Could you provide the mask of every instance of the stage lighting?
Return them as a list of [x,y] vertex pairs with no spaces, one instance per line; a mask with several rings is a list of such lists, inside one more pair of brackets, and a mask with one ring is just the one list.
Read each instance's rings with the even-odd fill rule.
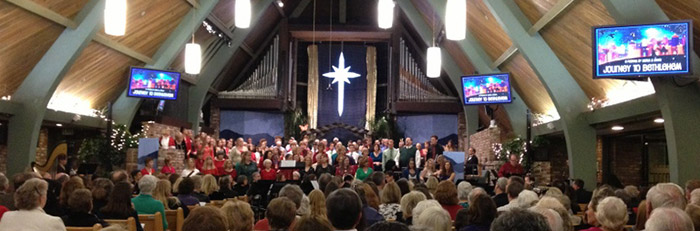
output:
[[427,50],[427,66],[426,71],[427,77],[434,78],[439,78],[441,73],[441,49],[438,47],[429,47]]
[[624,130],[624,127],[623,126],[615,125],[617,126],[613,126],[611,129],[611,130],[616,131],[620,131]]
[[664,123],[666,121],[662,118],[657,118],[653,120],[655,121],[653,122],[660,124]]
[[392,27],[394,14],[394,4],[393,0],[379,0],[378,5],[378,26],[383,29],[388,29]]
[[448,0],[446,6],[445,22],[446,34],[446,38],[452,40],[461,40],[465,39],[466,35],[467,19],[467,7],[466,0]]
[[185,49],[185,71],[186,73],[195,75],[200,73],[201,65],[201,49],[199,44],[193,42],[191,43],[187,43]]
[[247,28],[250,26],[251,16],[251,4],[250,0],[236,0],[235,3],[235,26],[239,28]]
[[104,27],[105,33],[110,35],[117,36],[124,36],[126,28],[127,6],[126,0],[107,0],[104,11]]

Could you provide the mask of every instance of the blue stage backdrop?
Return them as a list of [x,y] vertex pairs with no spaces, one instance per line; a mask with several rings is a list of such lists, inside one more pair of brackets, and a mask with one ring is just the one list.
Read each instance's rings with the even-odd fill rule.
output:
[[[335,123],[342,123],[350,125],[364,127],[360,124],[364,120],[366,109],[366,92],[367,88],[366,71],[366,47],[361,45],[345,45],[341,47],[339,44],[334,44],[332,46],[325,44],[318,47],[319,75],[318,121],[317,126],[322,126]],[[332,83],[334,79],[322,75],[334,71],[333,66],[340,69],[339,59],[342,47],[345,69],[349,68],[348,72],[358,73],[360,77],[348,78],[350,83],[345,82],[341,83]],[[325,134],[325,138],[330,140],[334,137],[338,137],[341,141],[353,140],[361,138],[356,136],[352,133],[343,129],[337,128]],[[339,84],[344,84],[343,105],[342,116],[338,113],[339,103]]]
[[222,110],[220,114],[220,138],[231,139],[236,139],[240,137],[246,139],[250,137],[256,142],[263,138],[267,139],[269,145],[273,141],[275,136],[284,136],[284,116],[282,113],[268,112],[242,111]]
[[397,116],[397,123],[399,131],[403,133],[405,137],[411,137],[414,143],[419,142],[423,143],[429,140],[432,135],[438,136],[438,142],[443,145],[447,144],[448,140],[452,140],[453,144],[458,145],[458,117],[454,114],[425,114],[423,115],[401,115]]

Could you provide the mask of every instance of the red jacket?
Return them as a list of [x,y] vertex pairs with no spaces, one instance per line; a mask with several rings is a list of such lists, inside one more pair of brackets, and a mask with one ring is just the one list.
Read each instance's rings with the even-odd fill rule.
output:
[[155,169],[151,169],[150,172],[147,168],[143,168],[141,171],[141,173],[143,176],[147,175],[151,175],[155,174]]
[[261,179],[262,180],[276,180],[277,171],[276,170],[271,168],[269,171],[265,170],[264,169],[260,171]]
[[[167,137],[169,138],[169,142],[168,146],[176,146],[175,139],[171,137]],[[160,145],[163,138],[164,137],[160,137],[159,140],[159,145]]]
[[165,166],[161,169],[161,173],[166,174],[172,174],[176,173],[176,171],[174,167],[170,166]]
[[518,175],[522,176],[525,172],[522,165],[518,164],[515,166],[511,165],[510,162],[507,162],[503,165],[502,165],[498,173],[499,177],[508,177],[512,175]]

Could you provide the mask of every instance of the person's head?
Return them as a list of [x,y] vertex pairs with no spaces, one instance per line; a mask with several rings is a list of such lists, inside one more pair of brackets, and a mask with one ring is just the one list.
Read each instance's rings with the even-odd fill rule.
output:
[[693,190],[690,194],[688,204],[691,204],[700,205],[700,190],[696,189],[697,190]]
[[[375,191],[376,187],[376,185],[373,187],[374,184],[370,182],[359,185],[357,188],[361,188],[363,192],[364,195],[365,201],[369,207],[371,207],[378,210],[379,209],[380,201],[379,197],[378,190]],[[362,197],[363,195],[359,195]]]
[[469,156],[470,155],[475,155],[476,153],[476,152],[475,148],[471,147],[468,149]]
[[78,177],[71,177],[67,182],[63,184],[59,197],[60,204],[63,206],[68,206],[68,202],[74,190],[85,188],[85,187],[82,180]]
[[196,165],[195,164],[194,158],[190,158],[187,160],[187,164],[186,168],[191,170],[195,169]]
[[485,194],[476,194],[473,198],[467,210],[468,217],[467,224],[478,225],[486,226],[492,223],[497,216],[497,208],[495,203],[492,198]]
[[288,184],[283,187],[279,192],[278,196],[281,197],[285,197],[291,200],[295,205],[295,210],[299,208],[301,204],[302,199],[304,196],[304,194],[300,187],[297,185],[292,184]]
[[381,192],[381,200],[383,204],[396,204],[400,203],[401,197],[401,192],[399,186],[394,182],[389,182],[391,183],[387,183]]
[[189,214],[183,223],[182,230],[193,231],[224,231],[228,230],[228,224],[227,219],[223,212],[219,208],[212,206],[202,206],[191,210]]
[[645,227],[645,231],[690,231],[694,230],[694,226],[692,221],[686,212],[678,208],[674,207],[659,207],[655,208],[646,222]]
[[529,190],[522,190],[518,195],[517,200],[517,204],[520,208],[527,209],[533,206],[538,202],[539,198],[537,194],[533,191]]
[[469,199],[469,195],[473,189],[473,187],[470,183],[466,181],[461,181],[457,186],[457,192],[459,201],[468,201]]
[[158,178],[154,176],[150,175],[145,175],[138,183],[139,189],[141,194],[150,195],[152,195],[152,193],[155,188],[158,181]]
[[650,213],[654,210],[658,208],[667,207],[672,207],[680,209],[684,209],[686,204],[685,198],[682,191],[681,187],[673,183],[659,183],[651,188],[647,193],[646,197],[648,205],[647,204],[648,213]]
[[388,139],[387,141],[387,145],[389,148],[393,148],[395,147],[394,144],[394,140],[392,139]]
[[109,180],[105,178],[98,178],[93,181],[92,193],[93,199],[106,201],[114,186],[114,184]]
[[329,220],[324,216],[311,215],[309,216],[304,216],[296,221],[294,226],[294,230],[299,231],[330,231],[334,230],[332,225],[331,225]]
[[459,203],[457,190],[453,182],[451,181],[443,181],[438,184],[434,194],[434,197],[440,204],[445,205],[455,205]]
[[159,180],[156,184],[156,186],[153,192],[153,195],[154,199],[161,201],[165,205],[166,209],[168,207],[168,203],[167,198],[171,195],[172,187],[169,180]]
[[444,209],[440,207],[430,207],[425,210],[422,214],[417,217],[415,217],[413,222],[414,226],[427,228],[434,231],[452,231],[452,224],[450,214]]
[[405,145],[410,146],[413,144],[412,138],[408,137],[406,137],[405,140]]
[[499,191],[501,193],[505,193],[506,191],[507,184],[508,182],[508,178],[502,177],[501,177],[497,179],[496,184],[494,189],[495,191]]
[[694,225],[696,231],[700,230],[700,205],[692,204],[688,204],[686,207],[685,212],[688,214],[692,221]]
[[48,183],[41,179],[35,178],[27,180],[20,186],[15,190],[14,199],[14,204],[17,209],[22,210],[30,210],[38,208],[42,208],[46,205],[47,197]]
[[246,163],[250,163],[251,161],[251,152],[249,151],[243,151],[245,152],[241,153],[242,162]]
[[404,178],[402,178],[397,181],[394,182],[398,185],[402,196],[411,191],[411,185],[410,185],[408,180]]
[[595,215],[598,222],[602,227],[608,230],[622,230],[622,229],[629,219],[627,211],[627,207],[624,202],[620,199],[616,197],[607,197],[598,203]]
[[551,231],[564,231],[564,226],[563,222],[564,222],[560,215],[555,211],[551,209],[538,207],[533,207],[529,209],[530,211],[535,212],[545,217]]
[[584,188],[585,182],[581,179],[574,179],[572,186],[572,187],[574,190],[578,190]]
[[514,166],[518,165],[519,163],[519,159],[518,155],[515,154],[511,154],[509,157],[509,163]]
[[326,201],[325,194],[321,191],[317,189],[313,189],[308,196],[309,200],[310,210],[310,215],[315,216],[319,216],[324,217],[327,215],[326,208]]
[[636,199],[640,199],[639,198],[640,191],[639,190],[636,186],[630,185],[624,187],[624,191],[632,198]]
[[333,226],[337,229],[346,230],[355,228],[360,221],[362,210],[362,203],[357,193],[349,189],[339,189],[329,195],[326,201],[326,207],[328,214],[328,218]]
[[146,158],[145,163],[145,167],[148,168],[153,168],[154,159],[153,161],[153,159],[149,157],[150,158]]
[[430,199],[419,202],[413,209],[412,214],[414,218],[414,219],[419,217],[429,208],[433,207],[442,208],[442,206],[435,200]]
[[5,174],[1,173],[0,174],[0,192],[5,192],[9,190],[9,181]]
[[379,171],[374,171],[370,176],[371,180],[376,186],[380,188],[384,187],[385,183],[385,174]]
[[509,211],[505,212],[493,221],[490,231],[551,231],[545,217],[537,213],[530,211],[516,208]]
[[685,182],[685,191],[686,199],[689,200],[690,200],[690,194],[696,189],[700,188],[700,180],[696,179],[692,179]]
[[524,189],[524,185],[518,182],[512,182],[512,183],[507,185],[506,190],[506,192],[508,196],[509,201],[517,198],[521,191],[522,192]]
[[408,218],[412,216],[412,212],[416,205],[420,202],[426,200],[426,198],[424,194],[418,191],[413,191],[408,193],[401,198],[400,208],[404,218]]
[[251,177],[253,182],[256,182],[260,180],[261,178],[260,172],[259,171],[255,171],[257,172],[252,173]]
[[435,135],[432,135],[430,139],[430,144],[433,145],[437,145],[438,139],[439,138]]
[[194,191],[195,185],[193,180],[189,177],[186,177],[182,179],[178,186],[178,193],[182,195],[188,195],[193,193]]
[[248,178],[247,177],[243,175],[239,175],[238,177],[237,175],[236,184],[242,186],[248,185],[247,184],[248,182]]
[[210,195],[215,192],[219,190],[219,187],[217,183],[216,179],[213,175],[207,174],[202,179],[202,183],[201,192],[205,194],[206,195]]
[[13,185],[13,189],[16,191],[22,185],[27,181],[30,179],[35,178],[35,177],[33,174],[24,172],[25,173],[18,173],[12,176]]
[[294,202],[285,197],[279,197],[270,201],[267,208],[265,215],[268,220],[271,229],[288,229],[294,220],[296,215],[296,208]]
[[228,230],[231,231],[249,231],[253,229],[254,221],[254,214],[249,204],[245,202],[239,201],[230,201],[225,203],[221,210],[227,218]]
[[92,194],[90,190],[86,189],[76,189],[72,194],[68,201],[68,205],[73,212],[88,213],[92,210],[93,205],[92,200]]

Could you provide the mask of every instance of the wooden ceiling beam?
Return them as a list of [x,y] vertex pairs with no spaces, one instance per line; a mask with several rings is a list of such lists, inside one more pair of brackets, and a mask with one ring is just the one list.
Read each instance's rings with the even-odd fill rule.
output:
[[195,8],[195,9],[200,7],[200,6],[197,0],[184,0],[189,4],[194,8]]
[[308,6],[311,2],[311,0],[302,0],[299,5],[295,8],[291,15],[291,18],[298,18]]
[[209,21],[218,29],[225,35],[229,38],[232,38],[233,36],[231,30],[223,21],[213,14],[210,14],[205,18]]
[[541,29],[545,27],[550,23],[558,16],[562,14],[575,0],[559,0],[556,4],[539,19],[536,23],[532,25],[528,31],[529,35],[534,35],[540,31]]
[[314,36],[314,31],[290,31],[292,37],[301,41],[313,41],[315,38],[315,41],[334,41],[357,42],[386,42],[391,39],[391,32],[388,31],[384,32],[370,32],[348,31],[335,31],[331,32],[327,31],[316,31]]
[[146,64],[153,64],[153,59],[146,55],[136,51],[110,38],[106,35],[97,33],[93,39],[94,41],[112,49],[142,62]]
[[503,54],[492,63],[490,64],[490,68],[492,69],[496,69],[500,67],[501,65],[510,59],[514,55],[518,52],[518,48],[514,45],[511,45]]

